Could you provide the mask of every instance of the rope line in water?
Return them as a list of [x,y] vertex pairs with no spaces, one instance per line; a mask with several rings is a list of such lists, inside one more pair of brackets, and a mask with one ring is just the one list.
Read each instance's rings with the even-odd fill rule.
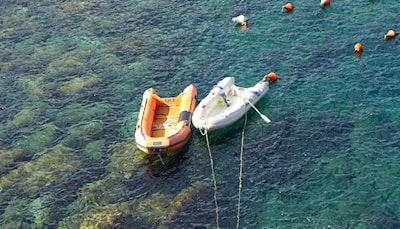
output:
[[244,141],[245,129],[247,122],[247,113],[245,113],[245,118],[244,125],[242,131],[241,145],[240,162],[239,179],[238,198],[238,202],[237,207],[238,205],[237,212],[237,223],[236,228],[239,229],[240,222],[240,218],[241,200],[241,191],[242,187],[243,163],[243,159],[244,145]]
[[157,155],[162,163],[162,165],[166,165],[165,164],[161,156],[161,153],[158,152]]
[[208,137],[208,133],[206,129],[205,132],[205,133],[207,144],[208,149],[209,153],[211,169],[213,181],[214,187],[214,199],[216,210],[215,208],[216,214],[216,221],[217,229],[219,229],[219,210],[217,200],[217,186],[214,169],[214,165],[211,151]]

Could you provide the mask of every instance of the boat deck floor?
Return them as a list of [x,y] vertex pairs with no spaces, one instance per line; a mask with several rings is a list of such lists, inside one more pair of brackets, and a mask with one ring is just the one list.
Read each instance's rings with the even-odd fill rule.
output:
[[239,103],[243,103],[243,98],[242,98],[238,96],[229,96],[230,106],[228,106],[224,103],[222,99],[219,100],[217,104],[209,108],[210,109],[211,109],[209,113],[208,112],[208,116],[212,117],[213,116],[217,116],[226,112],[230,112],[228,111],[234,108],[234,106],[232,105]]
[[174,134],[177,130],[177,126],[179,118],[180,106],[178,105],[173,105],[169,106],[158,106],[156,109],[155,116],[153,124],[152,133],[152,137],[165,137]]

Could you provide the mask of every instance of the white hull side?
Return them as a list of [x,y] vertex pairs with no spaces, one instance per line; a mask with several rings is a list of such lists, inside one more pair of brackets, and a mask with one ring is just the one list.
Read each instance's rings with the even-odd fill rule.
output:
[[[261,81],[252,87],[246,88],[234,86],[234,77],[226,77],[218,83],[216,87],[212,89],[208,95],[201,101],[194,111],[192,119],[193,125],[197,129],[210,131],[222,128],[232,124],[241,118],[252,106],[247,102],[250,101],[253,105],[260,100],[268,91],[269,84],[268,81]],[[223,98],[223,94],[226,94],[226,99],[230,105],[227,105]]]

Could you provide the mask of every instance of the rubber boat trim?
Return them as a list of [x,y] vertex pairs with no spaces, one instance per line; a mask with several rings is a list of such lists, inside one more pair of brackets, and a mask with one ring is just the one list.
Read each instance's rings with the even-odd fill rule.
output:
[[[156,146],[150,147],[146,147],[142,145],[137,143],[137,145],[141,148],[146,149],[152,152],[164,152],[168,150],[168,148],[173,147],[173,146],[181,144],[183,142],[188,141],[191,136],[189,134],[187,137],[182,140],[170,145],[166,146],[162,146],[158,147]],[[153,145],[157,145],[157,141],[155,141],[154,140]]]

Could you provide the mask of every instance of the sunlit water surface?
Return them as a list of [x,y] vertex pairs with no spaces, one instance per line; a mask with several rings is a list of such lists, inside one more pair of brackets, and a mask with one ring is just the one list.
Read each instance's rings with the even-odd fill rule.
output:
[[[133,135],[142,94],[145,89],[153,86],[162,97],[174,96],[191,83],[197,87],[199,101],[222,78],[234,75],[239,86],[250,86],[272,71],[278,74],[279,80],[271,85],[269,93],[256,104],[259,110],[273,121],[267,125],[254,110],[248,113],[244,141],[240,228],[400,228],[400,61],[400,42],[397,38],[384,42],[383,35],[390,29],[400,30],[399,0],[373,1],[355,0],[333,1],[331,6],[321,9],[318,1],[298,1],[293,13],[281,12],[282,1],[198,1],[61,1],[6,0],[0,2],[0,92],[0,223],[3,228],[217,228],[216,209],[208,148],[205,136],[195,129],[189,142],[182,150],[163,160],[164,166],[158,157],[146,157],[136,149]],[[220,228],[236,228],[237,222],[239,174],[243,118],[234,125],[208,134],[217,183],[218,221]],[[244,13],[249,19],[249,29],[245,32],[230,19]],[[358,56],[353,54],[353,45],[358,42],[363,43],[364,51]]]

